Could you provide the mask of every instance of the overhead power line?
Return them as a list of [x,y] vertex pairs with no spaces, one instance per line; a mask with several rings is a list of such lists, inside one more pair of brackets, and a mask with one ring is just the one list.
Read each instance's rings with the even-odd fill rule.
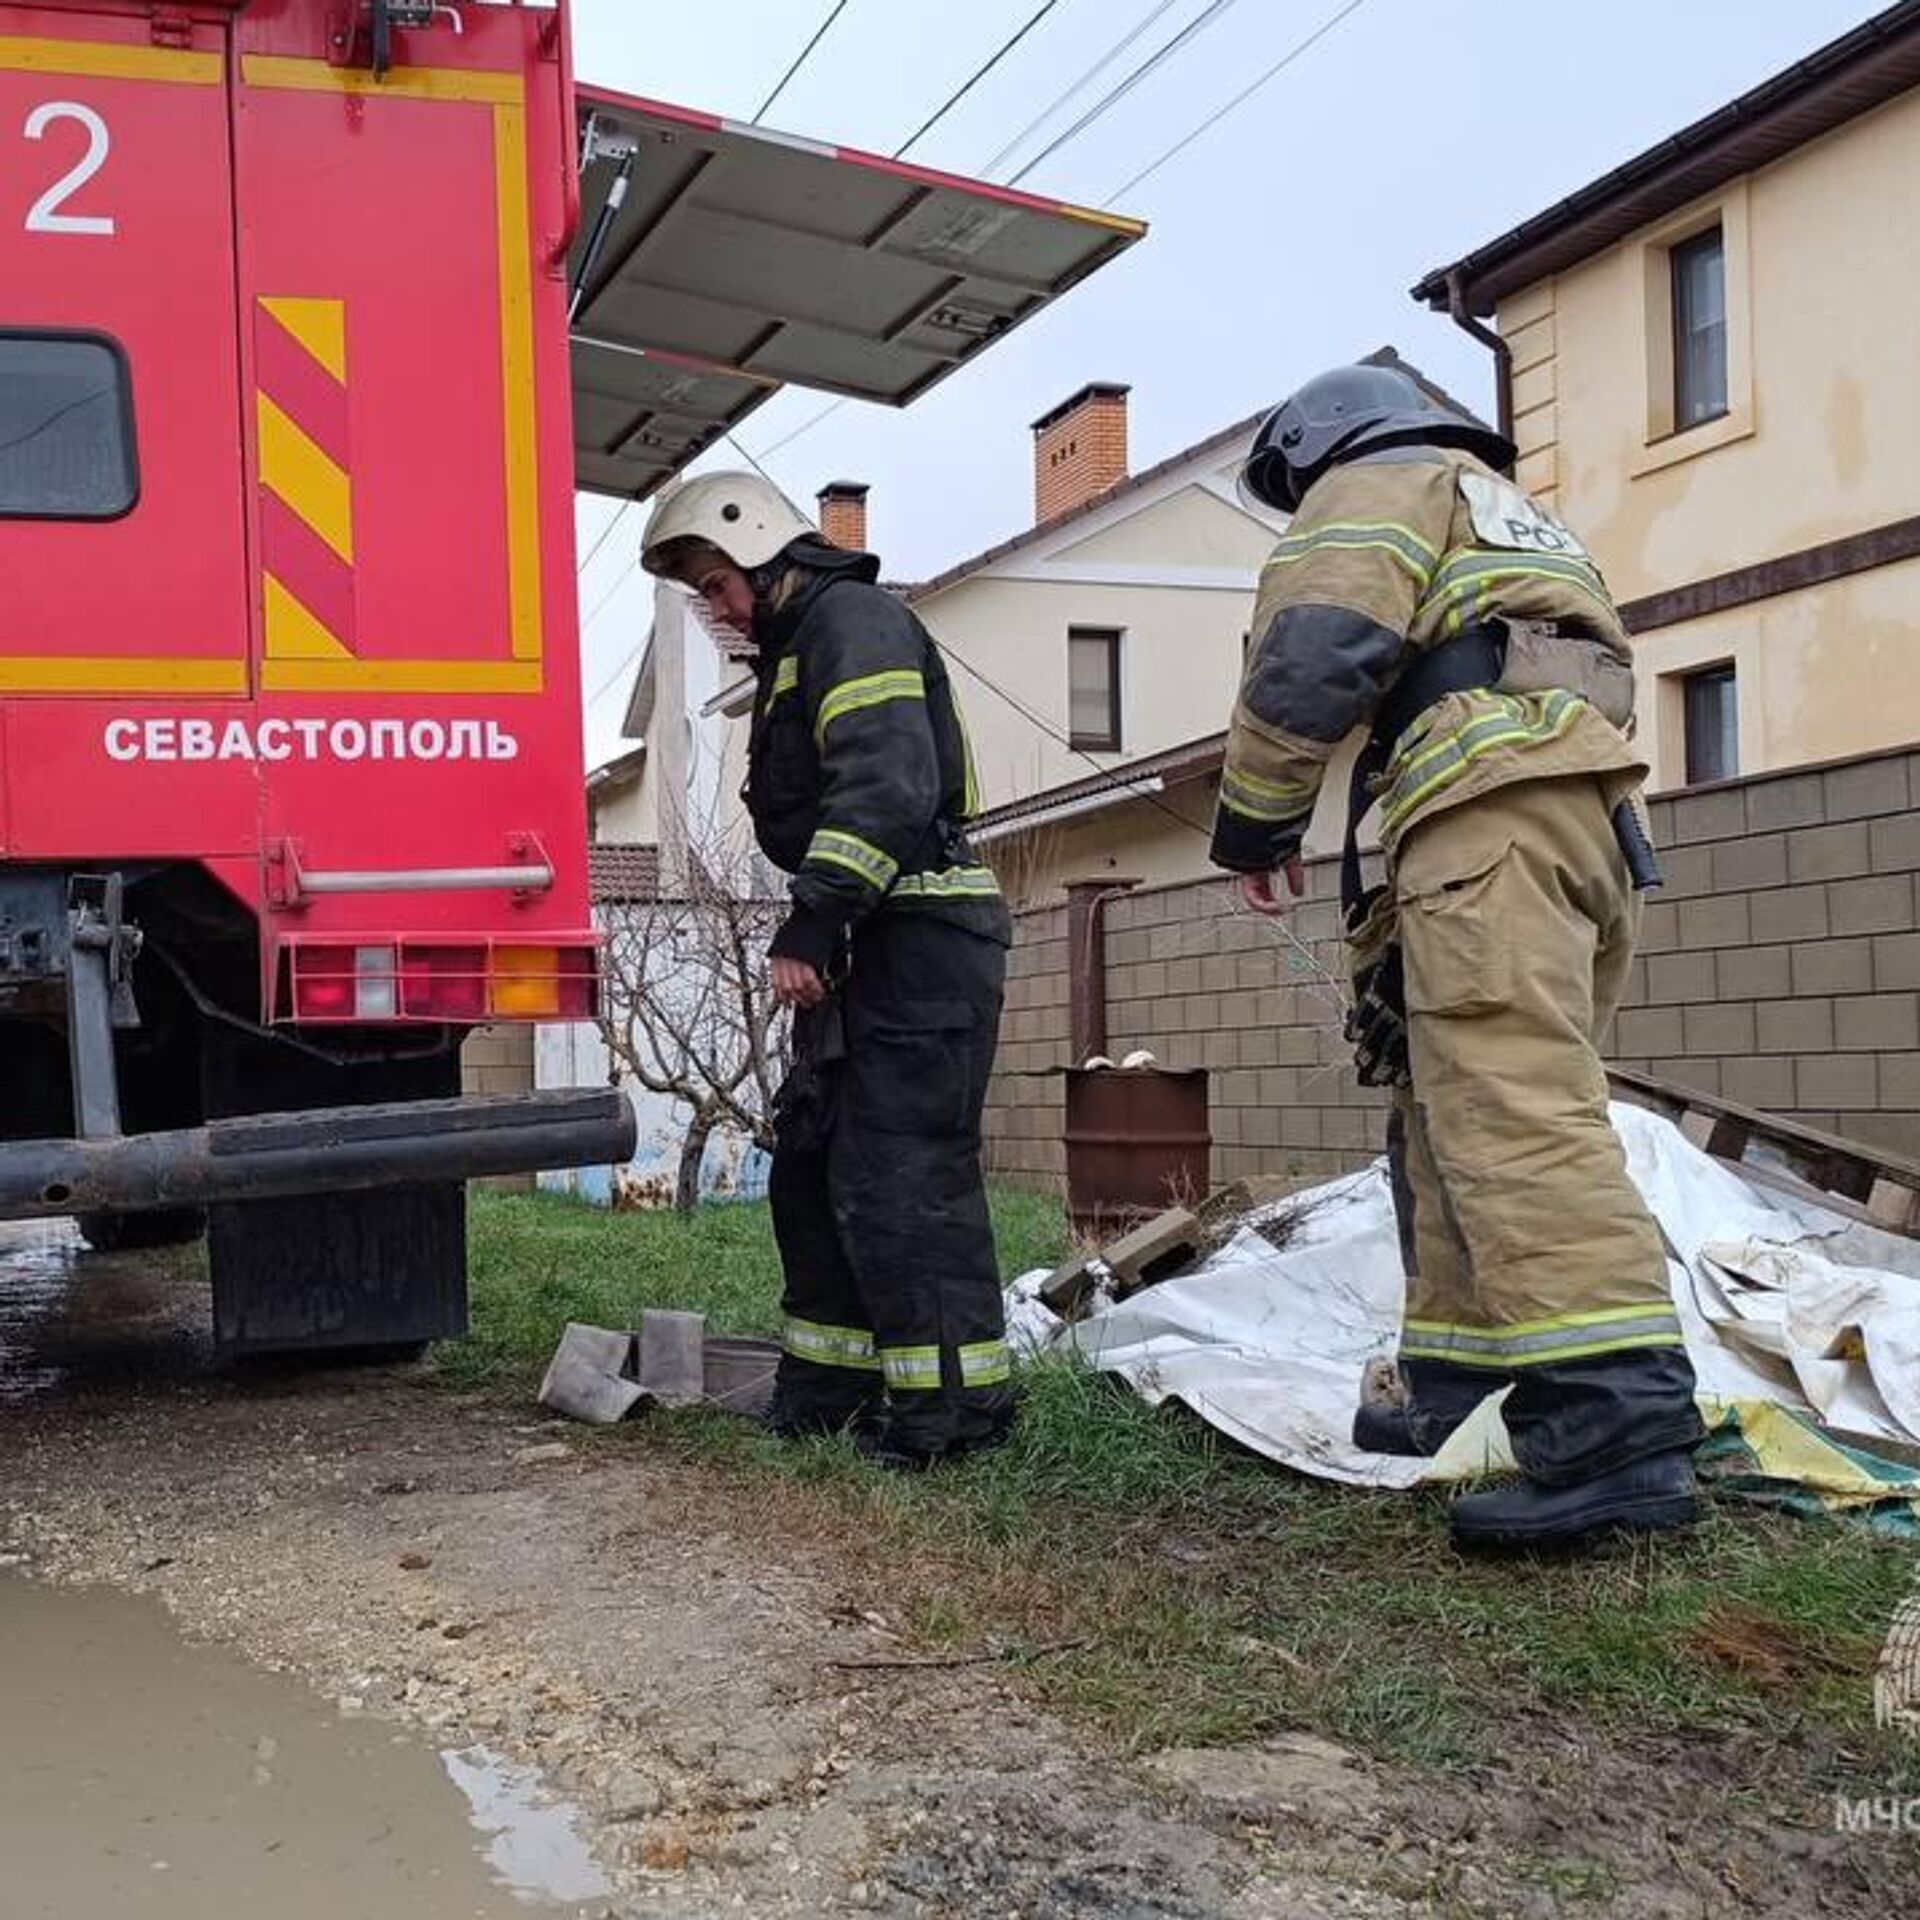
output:
[[994,154],[978,171],[989,178],[1043,125],[1063,106],[1081,92],[1142,36],[1158,20],[1181,0],[1159,0],[1152,10],[1090,66],[1083,70],[1079,77]]
[[603,549],[634,504],[634,500],[630,497],[622,500],[618,509],[578,564],[576,572],[577,579],[582,578],[594,560]]
[[1349,0],[1347,4],[1292,47],[1279,60],[1151,163],[1114,191],[1102,205],[1108,208],[1138,187],[1264,87],[1365,4],[1367,0]]
[[1018,185],[1049,158],[1085,132],[1131,92],[1233,6],[1237,0],[1212,0],[1202,11],[1166,41],[1010,178],[1008,185]]
[[848,5],[850,0],[837,0],[830,12],[803,47],[779,81],[752,117],[751,124],[758,125],[805,63]]
[[1043,4],[952,94],[928,118],[909,138],[893,151],[892,158],[900,159],[956,107],[962,99],[1005,58],[1060,4],[1060,0],[1043,0]]

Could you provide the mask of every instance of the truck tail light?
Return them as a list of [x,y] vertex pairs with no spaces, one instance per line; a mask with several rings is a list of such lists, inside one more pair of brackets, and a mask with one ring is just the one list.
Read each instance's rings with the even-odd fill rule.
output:
[[291,943],[288,958],[293,1019],[316,1022],[430,1021],[472,1025],[491,1020],[569,1020],[594,1018],[598,1004],[597,948],[583,941],[566,945],[498,944],[471,939],[446,943],[355,944],[351,940]]
[[585,949],[535,946],[500,946],[492,951],[490,1010],[499,1018],[589,1018],[595,1011],[593,955]]
[[354,949],[355,1018],[366,1020],[392,1020],[398,1012],[397,950],[390,946],[361,946]]
[[406,950],[402,973],[404,1010],[409,1017],[459,1021],[484,1019],[487,1011],[487,950],[481,946],[420,947],[410,945]]

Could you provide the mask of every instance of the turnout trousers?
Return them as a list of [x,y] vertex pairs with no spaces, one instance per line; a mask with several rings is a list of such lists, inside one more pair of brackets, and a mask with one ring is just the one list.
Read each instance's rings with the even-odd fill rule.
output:
[[777,1379],[774,1424],[790,1434],[860,1428],[903,1452],[931,1457],[992,1443],[1008,1428],[1014,1404],[999,1274],[981,1167],[981,1119],[997,1038],[1007,957],[1003,944],[923,912],[882,910],[855,930],[846,978],[828,1002],[796,1019],[795,1067],[779,1111],[769,1193],[784,1275],[784,1350]]
[[1396,1096],[1397,1196],[1411,1207],[1408,1289],[1399,1356],[1413,1421],[1446,1429],[1489,1392],[1511,1383],[1504,1413],[1518,1463],[1529,1478],[1550,1486],[1575,1484],[1645,1456],[1689,1446],[1703,1433],[1658,1229],[1630,1178],[1607,1111],[1608,1088],[1598,1046],[1623,994],[1640,912],[1609,817],[1616,783],[1585,774],[1505,785],[1415,823],[1396,849],[1391,878],[1404,962],[1412,1086]]

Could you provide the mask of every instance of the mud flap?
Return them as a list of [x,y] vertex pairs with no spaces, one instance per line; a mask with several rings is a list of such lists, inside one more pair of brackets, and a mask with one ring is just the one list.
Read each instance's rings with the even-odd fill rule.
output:
[[[209,1207],[208,1240],[216,1340],[222,1351],[234,1354],[410,1347],[467,1332],[465,1188],[461,1181],[410,1187],[220,1204]],[[210,1038],[204,1066],[209,1117],[454,1096],[461,1083],[458,1046],[417,1058],[336,1065],[230,1031]]]

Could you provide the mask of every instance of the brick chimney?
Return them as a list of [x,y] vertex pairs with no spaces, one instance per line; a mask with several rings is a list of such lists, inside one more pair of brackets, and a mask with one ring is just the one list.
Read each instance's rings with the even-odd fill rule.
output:
[[837,479],[826,484],[818,492],[819,524],[823,538],[832,545],[848,550],[867,551],[867,497],[870,489],[867,484]]
[[1040,525],[1088,502],[1128,477],[1128,385],[1093,381],[1032,424],[1035,441],[1035,521]]

